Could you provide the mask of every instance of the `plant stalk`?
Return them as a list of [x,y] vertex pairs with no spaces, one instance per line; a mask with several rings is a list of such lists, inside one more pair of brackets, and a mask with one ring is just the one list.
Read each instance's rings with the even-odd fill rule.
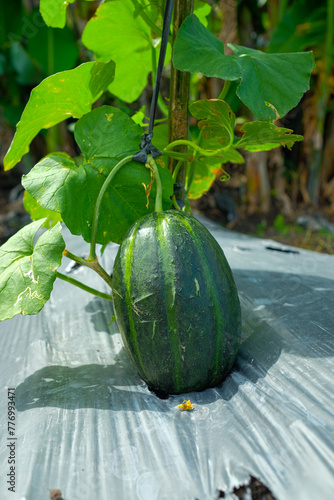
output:
[[[179,71],[172,64],[171,69],[170,90],[169,113],[169,143],[173,142],[180,139],[184,140],[188,140],[188,105],[189,93],[190,73]],[[179,28],[186,17],[193,12],[194,0],[176,0],[174,7],[173,30],[173,46]],[[185,162],[180,169],[176,181],[185,187],[186,171],[187,164]],[[170,158],[169,168],[172,173],[178,161]],[[184,146],[180,146],[179,151],[185,153],[188,149]],[[182,196],[184,197],[184,191]]]
[[81,265],[83,265],[95,271],[111,288],[112,284],[112,279],[111,277],[104,269],[99,263],[96,257],[93,261],[85,259],[84,259],[73,254],[67,250],[66,249],[63,251],[63,255],[74,261]]
[[155,161],[152,156],[153,155],[148,155],[148,157],[147,164],[152,168],[154,175],[155,180],[157,184],[156,187],[155,212],[159,212],[163,210],[162,201],[162,185],[157,165]]
[[96,261],[96,243],[98,223],[102,201],[105,193],[109,185],[114,177],[121,168],[123,166],[128,163],[132,160],[132,155],[127,157],[126,157],[117,164],[111,171],[104,182],[100,191],[95,205],[94,212],[93,220],[91,241],[89,261]]
[[79,288],[83,289],[83,290],[96,296],[104,299],[112,301],[112,296],[108,294],[99,291],[86,285],[75,279],[65,275],[57,271],[56,270],[56,274],[57,278],[61,279]]

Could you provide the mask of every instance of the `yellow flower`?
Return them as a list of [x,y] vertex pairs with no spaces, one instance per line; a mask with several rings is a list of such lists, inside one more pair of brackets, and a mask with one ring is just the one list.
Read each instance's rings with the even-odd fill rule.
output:
[[179,407],[180,411],[184,411],[186,410],[191,411],[193,409],[194,405],[193,403],[192,405],[190,400],[184,400],[182,404],[178,405],[178,409]]

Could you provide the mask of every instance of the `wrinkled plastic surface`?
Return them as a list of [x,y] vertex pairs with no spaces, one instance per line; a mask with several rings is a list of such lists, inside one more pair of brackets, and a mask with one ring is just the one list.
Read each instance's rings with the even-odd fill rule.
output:
[[[247,482],[251,474],[269,487],[277,500],[320,500],[332,498],[334,489],[334,257],[284,246],[272,241],[255,239],[225,231],[206,221],[207,226],[223,248],[233,271],[241,300],[243,315],[243,343],[234,369],[220,386],[198,393],[176,396],[163,401],[151,393],[135,372],[123,347],[116,323],[107,327],[113,314],[111,304],[57,280],[49,302],[38,316],[18,317],[0,324],[0,370],[2,390],[0,421],[1,437],[0,463],[1,469],[0,498],[4,499],[46,500],[51,489],[60,489],[65,500],[215,500],[220,490],[226,492],[226,498],[234,499],[233,488]],[[15,493],[7,491],[6,476],[8,472],[7,423],[7,387],[16,387],[17,484]],[[80,268],[69,275],[108,292],[102,280],[88,269]],[[89,249],[78,239],[67,235],[67,249],[82,256]],[[116,245],[106,249],[102,262],[110,271],[117,249]],[[194,410],[181,412],[177,407],[186,397],[194,404]],[[64,258],[63,273],[70,262]]]

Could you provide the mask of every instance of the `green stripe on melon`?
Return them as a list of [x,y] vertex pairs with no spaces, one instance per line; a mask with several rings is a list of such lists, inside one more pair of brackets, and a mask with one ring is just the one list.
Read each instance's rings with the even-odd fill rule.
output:
[[241,328],[240,305],[232,273],[221,248],[206,228],[192,216],[176,210],[151,213],[140,219],[132,226],[121,244],[115,261],[113,273],[113,297],[116,318],[126,347],[141,377],[151,386],[164,391],[177,394],[211,387],[222,381],[233,365],[240,344]]

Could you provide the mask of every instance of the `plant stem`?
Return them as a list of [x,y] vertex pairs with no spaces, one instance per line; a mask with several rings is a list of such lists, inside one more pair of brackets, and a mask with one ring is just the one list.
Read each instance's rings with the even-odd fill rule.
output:
[[[153,32],[154,33],[160,37],[162,37],[162,30],[158,27],[155,24],[146,13],[144,9],[145,9],[145,6],[143,4],[143,8],[139,10],[139,14],[146,24],[150,27]],[[170,35],[168,39],[170,43],[172,41],[172,37]],[[132,3],[137,3],[137,7],[138,6],[138,2],[133,1],[135,2]]]
[[225,80],[224,85],[217,99],[224,100],[227,94],[231,84],[231,81],[229,81]]
[[187,154],[189,153],[184,153],[168,150],[167,151],[165,147],[162,151],[164,155],[168,156],[177,160],[190,161],[192,161],[192,155]]
[[86,285],[75,279],[65,275],[57,271],[56,272],[56,276],[64,281],[65,281],[84,290],[89,293],[101,298],[112,301],[112,296],[108,294],[99,291]]
[[91,241],[89,261],[96,261],[96,244],[98,221],[103,197],[110,183],[114,177],[121,168],[123,166],[128,163],[132,160],[132,155],[125,158],[118,163],[111,171],[104,182],[100,191],[95,205],[94,212],[93,220]]
[[111,277],[98,262],[97,258],[93,261],[81,258],[73,254],[67,250],[66,249],[63,251],[63,255],[76,262],[81,265],[83,265],[93,270],[102,277],[102,278],[111,288],[112,284],[112,280]]
[[173,172],[173,180],[175,184],[176,182],[176,181],[178,174],[179,170],[181,167],[183,163],[183,161],[181,158],[177,163],[175,168]]
[[198,145],[188,140],[177,140],[167,146],[164,150],[166,153],[172,148],[182,145],[188,146],[192,148],[198,153],[200,153],[196,156],[212,157],[216,157],[215,156],[219,157],[223,152],[233,147],[232,143],[233,141],[233,137],[230,138],[230,142],[226,147],[215,150],[206,150],[202,148]]
[[148,155],[148,158],[147,163],[153,170],[155,179],[157,184],[156,189],[155,210],[157,212],[159,212],[163,210],[162,201],[162,185],[157,165],[155,161],[151,155]]
[[[182,72],[176,69],[172,64],[171,69],[170,90],[169,113],[169,143],[179,139],[188,140],[188,108],[189,90],[190,74],[187,72]],[[176,0],[174,7],[173,32],[173,45],[175,40],[178,30],[185,18],[193,12],[194,0]],[[186,161],[180,169],[178,175],[177,180],[181,185],[185,186],[186,170]],[[171,158],[169,167],[172,172],[175,167],[175,162]],[[181,153],[186,151],[184,145],[181,146]]]

